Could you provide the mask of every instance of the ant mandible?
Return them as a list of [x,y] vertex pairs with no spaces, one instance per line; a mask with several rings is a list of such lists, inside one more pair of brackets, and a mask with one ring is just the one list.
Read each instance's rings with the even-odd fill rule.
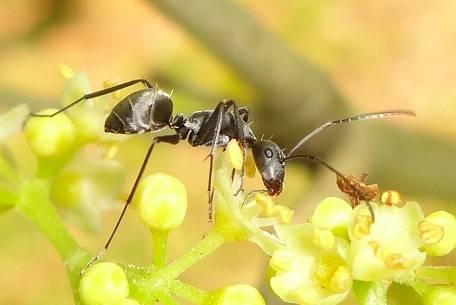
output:
[[213,110],[199,110],[192,113],[186,118],[182,113],[173,114],[173,103],[170,95],[163,91],[155,88],[145,79],[136,79],[108,88],[87,94],[63,108],[51,114],[30,114],[35,117],[53,117],[86,100],[106,95],[139,83],[143,84],[147,88],[133,92],[120,101],[112,110],[105,121],[105,132],[120,134],[138,134],[157,131],[167,127],[173,130],[176,134],[170,135],[155,136],[152,140],[131,190],[118,219],[112,231],[101,252],[91,260],[82,272],[99,259],[108,248],[120,224],[128,206],[132,201],[137,187],[146,167],[155,144],[161,143],[176,144],[185,139],[193,146],[211,146],[210,152],[208,156],[210,160],[208,186],[209,204],[211,208],[213,198],[212,171],[214,155],[216,147],[225,147],[231,139],[236,139],[243,149],[244,155],[246,148],[251,148],[255,164],[262,178],[267,193],[272,196],[281,194],[285,171],[285,164],[287,160],[302,157],[293,153],[312,137],[328,127],[335,125],[356,121],[378,119],[396,115],[408,115],[415,116],[414,111],[402,110],[367,113],[352,117],[327,122],[317,128],[302,139],[285,155],[284,151],[275,143],[270,140],[257,140],[248,123],[249,109],[245,107],[238,107],[234,100],[226,100],[219,102]]

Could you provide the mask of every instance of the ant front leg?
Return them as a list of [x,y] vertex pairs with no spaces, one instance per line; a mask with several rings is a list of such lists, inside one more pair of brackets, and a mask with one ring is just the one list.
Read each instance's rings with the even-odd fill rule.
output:
[[109,94],[122,89],[129,87],[138,83],[142,83],[148,88],[154,88],[147,80],[143,79],[136,79],[123,83],[119,84],[109,88],[86,94],[77,100],[51,114],[41,114],[31,113],[30,116],[35,117],[53,117],[58,114],[63,112],[76,105],[83,101],[98,97]]
[[[239,110],[233,100],[219,102],[205,123],[201,126],[198,138],[195,142],[196,145],[204,145],[207,143],[211,143],[211,149],[209,154],[206,158],[210,158],[208,186],[209,221],[212,222],[213,216],[213,207],[212,205],[214,192],[214,188],[212,182],[213,161],[216,147],[219,143],[220,135],[222,128],[224,117],[230,107],[233,107],[234,121],[234,136],[242,143],[244,139],[244,134],[240,127],[241,121]],[[244,118],[246,111],[248,114],[248,111],[243,110]]]
[[134,184],[127,199],[116,223],[111,233],[102,250],[93,258],[89,261],[85,267],[81,270],[80,274],[82,274],[89,268],[97,261],[101,258],[103,254],[107,251],[116,232],[119,226],[128,207],[132,201],[139,183],[143,175],[154,147],[158,143],[162,142],[172,144],[177,144],[182,138],[180,134],[173,134],[175,135],[156,136],[152,141],[148,149],[143,162],[135,180]]

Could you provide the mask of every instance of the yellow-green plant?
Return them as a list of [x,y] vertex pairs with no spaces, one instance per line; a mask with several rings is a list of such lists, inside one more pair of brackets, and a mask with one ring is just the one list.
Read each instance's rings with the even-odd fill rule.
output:
[[[440,210],[425,217],[418,203],[408,202],[400,206],[372,203],[376,218],[374,223],[366,206],[360,205],[354,209],[342,199],[326,198],[318,204],[307,222],[293,221],[293,211],[285,206],[277,205],[268,196],[258,195],[247,201],[244,191],[234,196],[239,187],[240,177],[236,174],[232,180],[232,170],[240,171],[244,160],[236,142],[231,142],[227,150],[216,157],[214,170],[216,218],[213,227],[207,234],[184,254],[171,262],[167,261],[168,232],[179,227],[186,215],[187,195],[185,184],[170,175],[159,173],[143,178],[133,202],[137,207],[140,218],[151,232],[153,257],[151,266],[136,266],[123,262],[100,262],[91,266],[81,277],[80,272],[93,255],[81,247],[70,234],[56,209],[76,209],[79,222],[95,225],[97,213],[93,203],[108,203],[123,182],[121,165],[109,158],[111,154],[110,145],[115,139],[102,133],[102,124],[106,109],[102,104],[112,97],[107,96],[97,103],[89,101],[64,114],[51,118],[28,118],[29,109],[25,106],[19,106],[0,117],[0,139],[7,145],[5,140],[23,132],[37,163],[37,172],[28,176],[20,172],[4,157],[0,157],[0,211],[14,209],[22,213],[39,228],[59,254],[67,270],[76,303],[88,305],[117,304],[150,304],[156,300],[165,305],[178,304],[178,299],[183,299],[195,304],[211,305],[266,304],[257,288],[239,283],[213,291],[205,291],[178,279],[181,274],[226,242],[246,240],[257,244],[270,259],[270,274],[269,283],[273,291],[285,302],[306,305],[332,305],[340,303],[353,290],[362,305],[387,304],[386,292],[390,284],[395,282],[414,288],[425,305],[456,304],[456,268],[452,266],[424,266],[427,255],[446,255],[456,247],[456,220],[453,214]],[[61,99],[67,104],[90,90],[86,76],[82,74],[74,74],[67,69],[64,73],[68,79]],[[91,156],[88,160],[82,153],[90,143]],[[245,164],[249,175],[253,172],[251,164]],[[83,161],[87,166],[79,166]]]

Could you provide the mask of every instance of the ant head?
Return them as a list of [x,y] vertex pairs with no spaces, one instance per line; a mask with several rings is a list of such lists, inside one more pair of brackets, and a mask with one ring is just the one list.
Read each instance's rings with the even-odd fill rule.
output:
[[252,151],[255,164],[262,177],[263,182],[270,196],[281,194],[285,171],[285,156],[283,152],[277,144],[269,140],[261,140],[255,142],[252,147]]

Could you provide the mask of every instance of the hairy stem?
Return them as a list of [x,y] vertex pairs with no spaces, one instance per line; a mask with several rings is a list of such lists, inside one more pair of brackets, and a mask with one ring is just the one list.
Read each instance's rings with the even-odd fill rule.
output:
[[152,260],[152,265],[158,268],[161,268],[167,265],[167,244],[169,232],[168,231],[158,230],[153,230],[151,231],[152,241],[152,253],[153,257]]
[[188,301],[195,304],[203,305],[208,303],[209,293],[193,286],[177,280],[174,280],[169,283],[169,287],[170,291],[178,297]]
[[215,230],[212,230],[201,240],[187,252],[182,256],[178,258],[172,263],[166,267],[161,270],[162,277],[170,280],[178,277],[182,273],[199,261],[208,255],[220,246],[224,241],[223,236]]

